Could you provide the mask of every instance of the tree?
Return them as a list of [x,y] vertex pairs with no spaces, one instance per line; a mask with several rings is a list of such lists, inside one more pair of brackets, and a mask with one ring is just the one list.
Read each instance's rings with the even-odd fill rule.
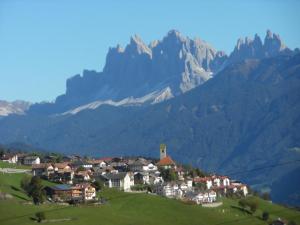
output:
[[104,185],[102,184],[104,183],[98,180],[97,180],[93,182],[93,186],[95,187],[96,191],[102,190]]
[[241,208],[246,209],[244,208],[248,205],[247,204],[245,199],[241,199],[241,201],[240,199],[238,203]]
[[177,180],[177,175],[174,170],[170,169],[162,169],[160,170],[162,178],[166,181],[172,181]]
[[269,192],[264,192],[261,197],[262,197],[262,199],[269,201],[271,199],[270,196]]
[[39,223],[46,219],[45,213],[43,212],[37,212],[35,215],[37,219],[37,220]]
[[[43,187],[41,179],[35,176],[31,178],[31,179],[28,177],[24,177],[21,181],[21,186],[26,192],[29,197],[32,197],[34,203],[36,204],[43,203],[45,199],[46,193],[45,195],[44,187]],[[30,179],[30,181],[28,180]]]
[[269,219],[269,213],[266,211],[265,210],[262,214],[262,218],[265,222],[266,221]]
[[250,210],[252,213],[252,214],[256,212],[258,205],[258,203],[256,202],[250,202],[249,204]]
[[29,176],[24,176],[21,181],[20,185],[23,190],[27,193],[29,192],[29,188],[31,179]]
[[83,166],[79,166],[76,171],[77,172],[81,171],[85,171],[85,168]]

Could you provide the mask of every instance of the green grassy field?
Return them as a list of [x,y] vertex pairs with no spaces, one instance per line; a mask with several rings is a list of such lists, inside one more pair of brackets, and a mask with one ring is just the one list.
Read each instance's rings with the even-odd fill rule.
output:
[[30,169],[31,171],[31,166],[21,165],[16,164],[12,163],[4,162],[0,160],[0,168],[9,168],[24,169]]
[[[117,225],[121,224],[128,225],[156,225],[160,224],[167,225],[224,225],[228,224],[247,225],[264,225],[268,224],[260,219],[262,211],[267,210],[273,218],[281,217],[287,219],[292,219],[300,225],[300,212],[282,207],[259,199],[255,199],[259,202],[258,210],[254,215],[250,215],[233,206],[238,206],[237,200],[224,198],[222,206],[215,208],[206,208],[196,205],[191,205],[185,204],[179,201],[146,194],[137,194],[125,193],[110,189],[104,190],[100,195],[108,199],[107,203],[103,205],[62,206],[51,204],[45,204],[37,206],[28,203],[28,198],[22,191],[19,184],[24,175],[16,174],[0,174],[1,191],[12,194],[15,198],[8,200],[0,200],[0,225],[15,225],[37,224],[32,218],[37,211],[44,211],[48,220],[50,220],[46,223],[57,224],[83,225],[92,224]],[[66,221],[58,221],[64,219]]]

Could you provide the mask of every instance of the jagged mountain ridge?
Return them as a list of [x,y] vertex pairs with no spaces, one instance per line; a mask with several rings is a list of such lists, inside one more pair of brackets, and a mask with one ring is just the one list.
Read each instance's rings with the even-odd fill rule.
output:
[[[184,36],[176,30],[171,30],[161,41],[154,41],[147,45],[136,35],[130,38],[130,43],[124,48],[118,45],[116,48],[110,48],[106,57],[106,63],[102,72],[84,70],[82,76],[77,75],[67,80],[65,94],[57,97],[55,103],[34,104],[28,112],[50,114],[64,113],[71,110],[75,110],[89,104],[96,105],[110,104],[125,106],[122,104],[116,104],[116,102],[127,102],[127,99],[142,99],[146,96],[152,93],[161,93],[152,97],[163,101],[186,92],[202,84],[229,65],[247,59],[258,59],[275,56],[281,54],[292,54],[293,52],[284,45],[279,36],[268,31],[263,44],[258,34],[253,40],[249,38],[239,40],[234,50],[228,57],[224,52],[216,50],[207,43],[199,38],[192,39]],[[169,90],[165,93],[161,94],[165,89]],[[143,105],[140,101],[138,105]]]
[[0,117],[9,116],[7,115],[16,114],[24,114],[26,110],[30,108],[31,103],[29,102],[18,100],[11,102],[6,101],[2,100],[0,100]]
[[82,105],[90,103],[94,101],[121,101],[126,98],[140,98],[153,92],[160,92],[168,87],[171,91],[170,96],[175,96],[187,91],[203,83],[211,77],[212,72],[216,70],[222,63],[222,58],[226,57],[223,53],[218,52],[205,42],[199,39],[193,40],[183,36],[178,31],[172,30],[160,41],[153,42],[148,46],[137,36],[132,37],[129,44],[124,49],[119,46],[115,48],[110,48],[107,54],[106,63],[102,72],[90,71],[84,70],[83,76],[77,75],[67,80],[66,94],[57,97],[55,104],[39,104],[32,106],[31,112],[49,112],[48,114],[63,112]]

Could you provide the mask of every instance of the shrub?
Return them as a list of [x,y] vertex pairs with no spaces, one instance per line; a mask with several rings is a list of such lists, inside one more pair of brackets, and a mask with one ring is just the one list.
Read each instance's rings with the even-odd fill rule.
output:
[[295,222],[292,220],[288,222],[288,225],[297,225],[296,222]]
[[26,192],[28,196],[33,198],[33,202],[36,204],[38,204],[44,202],[46,194],[45,193],[44,188],[42,184],[41,179],[35,176],[30,179],[29,177],[24,177],[21,181],[21,186]]
[[263,197],[261,198],[268,201],[272,198],[270,198],[270,194],[268,192],[264,192],[261,197]]
[[240,204],[238,205],[244,209],[245,208],[247,204],[245,199],[240,199],[242,200],[239,200],[238,204]]
[[256,213],[254,212],[256,211],[258,206],[257,202],[250,202],[249,204],[250,210],[252,213]]
[[39,223],[46,219],[45,213],[43,212],[37,212],[35,215],[37,219],[37,220]]
[[269,219],[269,213],[265,211],[262,213],[262,218],[265,222],[266,221]]
[[93,182],[93,186],[95,187],[96,191],[102,190],[104,186],[103,182],[102,182],[98,180],[97,180]]

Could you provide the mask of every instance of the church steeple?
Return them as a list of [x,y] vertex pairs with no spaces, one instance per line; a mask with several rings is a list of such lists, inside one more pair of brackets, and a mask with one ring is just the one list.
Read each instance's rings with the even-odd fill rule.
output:
[[164,144],[160,144],[160,160],[166,157],[167,156],[167,152],[166,145]]

